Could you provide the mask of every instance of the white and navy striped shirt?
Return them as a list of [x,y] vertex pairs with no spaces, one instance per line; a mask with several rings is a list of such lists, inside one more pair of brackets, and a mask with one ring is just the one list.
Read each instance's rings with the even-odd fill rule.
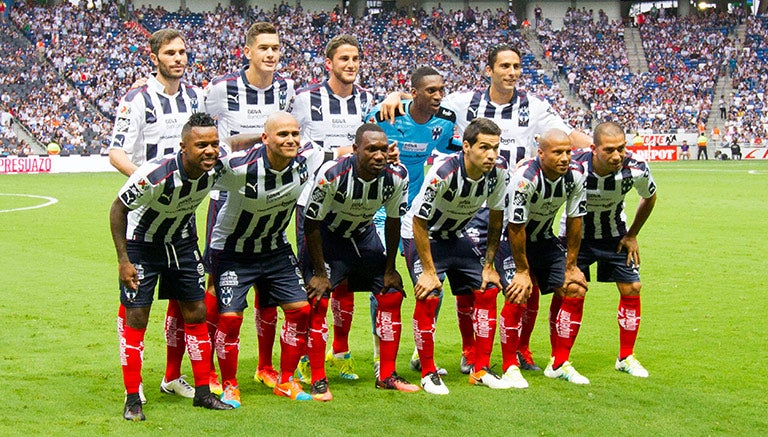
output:
[[554,110],[547,101],[537,96],[520,91],[516,91],[511,101],[503,105],[495,105],[490,99],[488,90],[451,93],[443,101],[443,105],[457,112],[456,124],[462,133],[472,120],[479,117],[490,118],[501,128],[500,149],[500,154],[512,165],[526,158],[534,157],[537,149],[537,145],[534,140],[534,136],[553,128],[560,129],[569,135],[573,130]]
[[620,170],[602,177],[595,173],[592,161],[593,154],[591,150],[585,150],[573,154],[573,160],[582,163],[587,172],[586,183],[587,205],[582,227],[583,239],[593,240],[605,238],[619,238],[624,236],[628,229],[624,198],[627,193],[634,187],[642,198],[651,198],[656,192],[656,186],[647,163],[636,159],[628,150]]
[[354,237],[372,224],[372,219],[376,211],[384,205],[387,217],[400,218],[407,212],[408,173],[401,164],[388,164],[378,177],[366,182],[357,175],[357,157],[353,154],[325,163],[318,172],[306,209],[306,217],[324,223],[331,232],[346,238]]
[[272,169],[267,158],[267,145],[258,145],[243,151],[233,153],[223,160],[226,171],[216,185],[216,189],[228,192],[228,197],[218,214],[212,233],[210,248],[239,253],[255,253],[278,249],[289,244],[285,232],[295,208],[298,196],[309,179],[319,167],[322,162],[323,154],[318,147],[309,143],[301,149],[299,153],[284,170],[278,171]]
[[150,243],[169,243],[190,238],[197,238],[194,213],[200,203],[204,200],[225,168],[219,160],[214,168],[197,179],[189,179],[183,169],[180,151],[175,154],[155,159],[140,166],[131,176],[119,192],[118,196],[129,209],[126,240]]
[[427,229],[431,239],[447,239],[460,236],[466,225],[486,200],[489,209],[503,211],[505,206],[505,196],[508,176],[507,161],[502,156],[498,156],[494,168],[476,180],[469,178],[464,165],[464,151],[447,156],[432,166],[426,176],[425,181],[412,203],[410,209],[403,220],[402,229],[402,238],[413,238],[412,222],[415,216],[427,221]]
[[130,161],[137,165],[158,157],[173,153],[179,150],[182,128],[193,112],[206,112],[203,91],[199,88],[182,82],[179,91],[173,95],[164,94],[164,86],[153,76],[148,79],[146,85],[129,91],[121,100],[118,106],[110,149],[123,149]]
[[534,242],[555,238],[552,227],[556,215],[561,206],[565,204],[565,214],[569,217],[580,217],[586,215],[586,193],[585,189],[586,175],[582,164],[572,160],[567,172],[553,181],[548,180],[543,171],[539,157],[524,161],[514,172],[511,178],[508,191],[509,203],[507,214],[507,220],[512,223],[525,225],[527,241]]
[[275,112],[288,110],[290,103],[295,97],[294,81],[290,79],[285,79],[275,76],[274,82],[265,89],[260,89],[249,84],[246,74],[247,68],[215,78],[206,89],[206,107],[208,112],[218,120],[219,137],[223,138],[239,134],[248,133],[261,134],[264,130],[264,125],[268,116]]
[[357,128],[364,123],[365,117],[371,109],[373,102],[372,94],[364,88],[355,85],[352,94],[347,97],[341,97],[333,93],[326,81],[300,90],[297,94],[291,111],[298,121],[301,129],[301,136],[304,141],[311,141],[327,149],[332,149],[353,144]]

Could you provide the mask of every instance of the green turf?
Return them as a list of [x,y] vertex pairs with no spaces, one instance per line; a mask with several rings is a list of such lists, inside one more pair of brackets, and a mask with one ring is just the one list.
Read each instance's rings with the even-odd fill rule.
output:
[[[612,284],[592,284],[586,305],[583,326],[572,355],[573,364],[593,382],[583,387],[547,379],[540,373],[525,373],[532,387],[524,391],[493,391],[469,386],[457,369],[460,346],[453,301],[447,298],[438,324],[436,358],[451,373],[444,379],[452,394],[443,397],[375,391],[372,378],[367,296],[359,294],[351,341],[361,379],[353,383],[330,377],[334,400],[328,404],[290,402],[251,381],[257,354],[251,310],[247,310],[242,334],[240,372],[243,407],[232,412],[214,412],[191,408],[191,401],[159,394],[158,385],[164,372],[163,306],[158,304],[152,315],[146,341],[144,376],[149,403],[144,408],[148,421],[130,424],[122,419],[123,392],[115,330],[117,267],[108,227],[108,208],[124,178],[117,174],[0,176],[0,194],[30,194],[56,197],[60,202],[44,208],[0,213],[0,369],[3,406],[0,416],[0,435],[122,434],[323,435],[369,434],[374,435],[575,435],[764,435],[768,430],[768,396],[761,366],[768,361],[768,345],[764,281],[768,277],[763,250],[768,244],[768,162],[705,162],[656,163],[652,166],[660,193],[654,214],[640,236],[644,284],[643,319],[636,353],[652,375],[645,381],[612,370],[619,343],[615,316],[618,297]],[[398,371],[414,383],[420,376],[407,368],[413,342],[409,321],[414,303],[411,297],[404,304],[404,330]],[[545,317],[549,299],[545,296],[532,346],[541,365],[549,352]],[[44,200],[0,195],[0,210],[32,206]],[[500,363],[498,349],[491,361]],[[183,371],[192,376],[187,360]],[[406,273],[400,257],[400,272]]]

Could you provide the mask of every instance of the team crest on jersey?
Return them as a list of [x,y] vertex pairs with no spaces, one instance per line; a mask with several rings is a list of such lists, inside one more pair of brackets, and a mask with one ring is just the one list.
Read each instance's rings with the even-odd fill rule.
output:
[[518,126],[523,127],[528,127],[529,123],[530,114],[529,113],[529,108],[526,104],[526,106],[521,106],[519,109],[518,122]]
[[223,306],[227,307],[231,304],[233,297],[234,293],[232,287],[220,287],[219,298],[220,301]]
[[301,163],[298,168],[297,172],[300,180],[300,184],[304,184],[308,179],[309,176],[308,169],[306,162],[301,162]]
[[428,186],[425,191],[424,196],[424,201],[427,202],[432,202],[435,200],[437,193],[434,187],[435,186]]
[[382,190],[382,194],[385,201],[389,199],[393,196],[395,189],[396,188],[392,185],[385,185]]
[[627,178],[622,180],[621,189],[622,194],[626,194],[630,191],[631,191],[633,185],[633,181],[631,178]]
[[442,127],[438,127],[440,126],[436,127],[432,130],[432,139],[435,140],[439,139],[443,132]]
[[196,97],[191,99],[191,108],[193,113],[198,112],[199,106],[198,100]]
[[575,182],[573,181],[566,181],[565,184],[565,189],[567,194],[570,195],[570,193],[572,193],[575,187]]
[[283,89],[281,89],[278,94],[279,106],[280,110],[285,110],[285,109],[287,105],[287,90]]

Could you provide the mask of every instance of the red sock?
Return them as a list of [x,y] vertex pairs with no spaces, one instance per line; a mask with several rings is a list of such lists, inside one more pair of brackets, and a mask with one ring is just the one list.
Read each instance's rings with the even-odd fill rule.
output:
[[126,393],[131,394],[138,393],[140,384],[142,380],[141,374],[143,358],[144,343],[144,339],[146,328],[142,329],[133,328],[124,324],[123,335],[120,341],[120,352],[123,377]]
[[473,290],[474,300],[473,323],[475,335],[475,352],[474,365],[476,371],[490,366],[490,356],[492,352],[493,345],[497,323],[496,315],[497,311],[497,302],[498,288],[488,288],[483,292],[479,290]]
[[422,378],[428,374],[436,371],[434,360],[435,314],[439,299],[430,297],[422,300],[416,300],[414,312],[413,325],[414,338],[422,369]]
[[584,301],[584,297],[563,297],[561,305],[555,323],[555,327],[557,338],[553,352],[554,359],[553,368],[558,368],[568,359],[580,327],[582,318]]
[[459,328],[462,340],[462,354],[468,360],[469,364],[473,364],[475,352],[475,334],[473,322],[474,300],[474,294],[456,295],[456,309]]
[[522,321],[522,317],[525,311],[525,305],[505,302],[499,317],[499,328],[502,358],[502,371],[506,371],[511,365],[519,366],[519,362],[516,353],[519,348],[519,343]]
[[175,300],[169,300],[165,320],[166,356],[165,382],[175,380],[181,376],[181,365],[186,347],[184,339],[184,322],[179,303]]
[[[212,343],[215,338],[219,315],[216,296],[210,293],[205,293],[205,297],[204,299],[206,307],[206,325],[209,337]],[[210,382],[219,380],[216,372],[214,360],[214,354],[210,352],[210,374],[209,378]]]
[[401,307],[403,298],[403,294],[399,292],[393,292],[389,293],[381,293],[374,295],[378,303],[376,313],[376,333],[380,340],[380,370],[379,375],[382,380],[392,375],[396,370],[396,359],[399,347],[402,327],[401,318]]
[[317,301],[316,306],[312,308],[310,316],[308,341],[307,346],[312,378],[312,382],[320,380],[326,377],[325,368],[325,350],[328,338],[327,311],[329,302],[328,298],[323,297]]
[[236,376],[237,372],[240,340],[239,335],[243,317],[231,314],[220,315],[217,329],[214,340],[223,385],[230,384],[236,386],[238,385]]
[[123,337],[123,334],[125,325],[126,315],[126,310],[124,306],[120,304],[118,309],[118,313],[116,323],[118,338],[120,341]]
[[620,349],[619,358],[623,359],[630,355],[632,355],[638,332],[641,318],[641,310],[640,295],[635,296],[621,296],[618,308],[618,320],[620,339]]
[[557,337],[556,333],[555,324],[556,318],[562,304],[562,297],[558,296],[557,294],[553,294],[550,306],[549,315],[549,330],[551,349],[554,353],[556,342]]
[[185,323],[184,329],[185,335],[185,341],[192,368],[194,379],[194,386],[197,387],[203,385],[207,386],[210,381],[210,367],[212,351],[211,343],[207,328],[205,323],[199,323],[193,324]]
[[289,310],[284,310],[285,320],[281,330],[280,340],[281,344],[280,383],[287,382],[293,375],[300,359],[306,352],[306,341],[311,309],[308,304],[300,308]]
[[348,290],[348,284],[344,282],[332,290],[331,299],[330,300],[334,323],[333,330],[334,337],[332,347],[334,353],[341,353],[350,351],[348,339],[354,312],[354,294]]
[[259,370],[273,367],[272,357],[276,334],[277,318],[277,307],[260,307],[258,299],[258,293],[257,291],[254,303],[254,318],[258,340],[258,363],[257,367]]
[[530,340],[535,324],[539,308],[540,292],[538,285],[534,285],[530,296],[525,304],[523,313],[521,314],[522,320],[521,328],[519,336],[520,338],[517,350],[522,351],[530,351]]

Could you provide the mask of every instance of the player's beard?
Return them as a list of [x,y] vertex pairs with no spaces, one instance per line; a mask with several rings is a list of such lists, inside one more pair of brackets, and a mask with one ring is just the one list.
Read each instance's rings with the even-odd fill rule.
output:
[[176,73],[171,69],[169,65],[162,63],[158,63],[158,71],[160,75],[167,79],[178,80],[182,78],[184,73],[185,69],[186,68],[182,69],[180,73]]

